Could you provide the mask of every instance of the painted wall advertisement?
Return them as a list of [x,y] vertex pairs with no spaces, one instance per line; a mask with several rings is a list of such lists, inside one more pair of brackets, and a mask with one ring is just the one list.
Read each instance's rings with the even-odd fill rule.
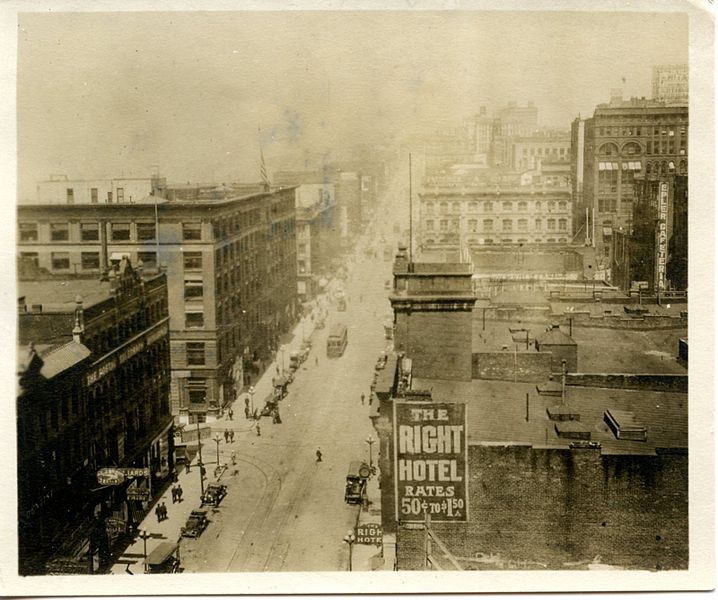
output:
[[468,519],[468,490],[466,422],[466,403],[446,403],[408,402],[394,401],[394,463],[396,510],[397,522],[424,521],[427,510],[432,521],[445,521],[462,522]]
[[666,286],[667,237],[668,194],[668,182],[660,182],[658,202],[658,218],[656,236],[656,290],[664,290]]

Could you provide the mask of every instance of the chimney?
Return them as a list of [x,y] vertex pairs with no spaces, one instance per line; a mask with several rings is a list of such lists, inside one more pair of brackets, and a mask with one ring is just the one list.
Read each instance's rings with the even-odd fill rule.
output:
[[35,312],[42,312],[43,308],[43,305],[41,304],[33,304],[31,308],[32,311]]
[[78,295],[75,299],[76,306],[75,311],[75,324],[72,333],[74,342],[79,344],[82,343],[82,337],[84,333],[84,319],[83,302],[82,297]]
[[107,237],[107,221],[101,219],[100,224],[100,241],[101,245],[100,258],[100,270],[102,274],[101,281],[107,281],[107,271],[109,267]]
[[25,296],[22,296],[18,298],[18,313],[23,313],[27,312],[27,306]]

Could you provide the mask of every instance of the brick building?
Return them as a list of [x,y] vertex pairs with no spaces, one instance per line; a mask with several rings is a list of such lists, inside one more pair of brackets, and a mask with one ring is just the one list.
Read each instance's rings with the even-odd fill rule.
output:
[[592,241],[598,250],[607,269],[611,262],[611,238],[614,231],[625,231],[631,228],[637,179],[643,178],[653,180],[674,175],[686,175],[688,167],[688,105],[670,105],[656,100],[634,99],[625,101],[618,95],[614,95],[609,103],[600,105],[595,109],[593,117],[585,121],[582,200],[584,205],[575,207],[579,217],[588,209],[592,218],[590,225]]
[[122,204],[79,205],[74,204],[18,205],[18,257],[22,263],[50,276],[98,278],[110,264],[126,256],[148,271],[166,268],[170,316],[173,414],[183,423],[217,419],[226,403],[255,375],[297,317],[296,250],[294,188],[240,195],[231,187],[168,186],[165,198],[150,196]]
[[[568,386],[565,391],[537,380],[522,382],[480,380],[464,367],[472,358],[471,335],[461,337],[451,352],[446,352],[441,331],[464,330],[465,305],[473,304],[468,289],[471,270],[451,265],[449,277],[432,265],[409,264],[399,255],[395,267],[395,280],[408,282],[404,293],[397,291],[390,297],[397,322],[395,342],[400,355],[392,357],[376,382],[377,405],[371,417],[378,437],[384,555],[395,555],[398,570],[450,569],[458,565],[464,569],[586,569],[592,564],[643,570],[686,569],[688,565],[688,510],[687,393],[674,389],[603,387]],[[396,458],[418,427],[403,428],[403,438],[394,430],[399,401],[415,401],[418,414],[436,414],[434,406],[465,405],[466,421],[456,429],[466,435],[466,471],[441,468],[438,432],[426,431],[426,471],[412,464],[410,470]],[[432,296],[447,298],[430,306],[439,328],[428,321],[423,336],[402,330],[403,312],[427,310]],[[447,495],[436,491],[450,486],[463,489],[447,497],[462,499],[463,519],[452,522],[444,509]],[[450,556],[433,542],[427,555],[425,509],[431,511],[430,536],[441,541]],[[395,507],[406,481],[411,481],[414,501]],[[421,285],[412,285],[412,278],[421,279]]]
[[[19,352],[17,409],[19,562],[21,575],[54,572],[95,572],[107,565],[112,544],[141,519],[153,494],[170,473],[173,466],[172,418],[169,401],[170,376],[169,323],[166,274],[148,275],[133,269],[125,258],[109,274],[108,281],[51,279],[18,282]],[[139,474],[118,485],[98,486],[96,472],[103,467],[137,468]]]

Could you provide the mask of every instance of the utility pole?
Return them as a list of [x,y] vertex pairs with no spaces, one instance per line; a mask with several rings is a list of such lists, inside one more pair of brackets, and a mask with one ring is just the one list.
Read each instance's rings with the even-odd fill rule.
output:
[[196,425],[198,448],[198,462],[200,477],[201,495],[204,496],[204,467],[202,459],[202,447],[200,435],[199,419],[197,414],[196,416]]

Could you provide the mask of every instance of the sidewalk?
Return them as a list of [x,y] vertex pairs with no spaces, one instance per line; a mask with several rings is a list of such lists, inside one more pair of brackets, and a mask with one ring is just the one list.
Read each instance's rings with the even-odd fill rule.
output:
[[[178,482],[183,489],[182,501],[173,505],[171,491],[172,483],[154,503],[138,528],[152,535],[146,541],[146,552],[148,556],[161,542],[179,542],[181,529],[185,524],[191,512],[200,508],[201,489],[198,453],[193,459],[188,473],[183,465],[178,470]],[[254,431],[255,421],[244,419],[244,400],[246,392],[238,397],[239,402],[233,407],[233,420],[229,420],[227,412],[216,422],[211,423],[212,434],[230,429],[235,433],[234,443],[226,444],[223,437],[219,445],[220,453],[220,462],[231,469],[230,457],[235,448],[240,448],[244,439],[255,435]],[[110,570],[110,574],[144,574],[145,543],[138,535],[121,556],[115,557],[115,563]],[[257,409],[261,410],[264,400],[272,391],[272,378],[276,377],[277,361],[271,363],[255,385],[254,404]],[[202,457],[206,470],[205,487],[216,480],[214,474],[217,463],[217,447],[212,437],[202,440]],[[288,370],[289,356],[292,351],[298,350],[302,342],[302,326],[301,321],[285,338],[292,336],[284,344],[285,370]],[[162,501],[167,508],[168,516],[164,521],[158,522],[154,509]],[[307,318],[304,328],[305,339],[310,339],[315,330],[315,319]],[[308,360],[314,360],[315,353],[320,350],[313,347]],[[279,352],[276,359],[281,362],[282,356]],[[316,306],[311,315],[317,316]],[[219,480],[224,477],[221,473]]]

